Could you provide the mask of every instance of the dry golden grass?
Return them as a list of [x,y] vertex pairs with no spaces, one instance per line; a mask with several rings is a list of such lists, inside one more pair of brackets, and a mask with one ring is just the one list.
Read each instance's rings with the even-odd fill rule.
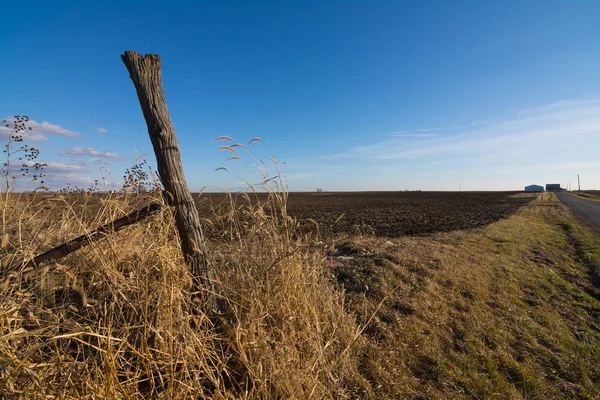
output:
[[[211,259],[217,273],[219,291],[231,305],[232,315],[226,315],[218,335],[205,316],[191,300],[191,278],[181,258],[171,213],[167,209],[147,221],[106,238],[61,260],[54,270],[28,281],[21,281],[16,273],[5,279],[0,303],[0,398],[145,398],[336,398],[353,397],[361,388],[362,383],[353,363],[354,342],[359,332],[352,319],[344,313],[341,297],[328,282],[322,270],[324,253],[322,246],[312,246],[308,252],[303,243],[286,234],[293,231],[292,222],[285,214],[281,195],[269,197],[271,213],[254,201],[232,206],[229,215],[217,215],[212,219],[226,224],[231,240],[209,243]],[[128,212],[143,199],[124,196],[104,198],[79,195],[45,199],[29,196],[11,201],[9,235],[2,254],[28,257]],[[244,213],[244,224],[235,216]]]
[[[202,222],[222,234],[208,242],[211,263],[216,269],[218,292],[231,307],[216,331],[191,297],[191,278],[181,258],[171,212],[166,208],[158,215],[108,237],[59,261],[48,273],[23,281],[16,272],[4,280],[0,299],[0,398],[246,398],[250,399],[397,398],[596,398],[600,390],[600,313],[598,282],[600,251],[597,234],[580,222],[549,192],[512,217],[481,229],[416,238],[357,237],[336,246],[320,243],[316,237],[298,237],[296,223],[287,216],[285,194],[273,193],[264,201],[233,195]],[[7,232],[0,254],[7,260],[15,256],[29,257],[126,213],[155,196],[16,196],[9,201]]]

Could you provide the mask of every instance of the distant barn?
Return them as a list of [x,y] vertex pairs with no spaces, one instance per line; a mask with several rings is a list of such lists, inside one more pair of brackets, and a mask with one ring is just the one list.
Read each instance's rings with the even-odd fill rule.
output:
[[532,185],[525,186],[524,190],[526,191],[524,192],[542,192],[544,191],[544,187],[539,185],[532,184]]
[[546,184],[546,191],[554,191],[554,192],[558,191],[562,191],[565,189],[561,188],[560,184]]

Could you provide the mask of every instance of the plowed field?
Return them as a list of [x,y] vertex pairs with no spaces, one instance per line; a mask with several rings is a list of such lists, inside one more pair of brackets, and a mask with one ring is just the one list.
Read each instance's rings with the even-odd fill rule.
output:
[[[336,193],[290,193],[288,200],[288,213],[299,221],[303,231],[315,229],[315,221],[322,235],[351,234],[372,234],[385,237],[395,237],[407,235],[419,235],[472,228],[485,225],[509,216],[522,206],[534,199],[537,195],[521,194],[513,192],[338,192]],[[201,211],[205,210],[209,202],[215,204],[225,199],[223,194],[203,194],[198,206]]]

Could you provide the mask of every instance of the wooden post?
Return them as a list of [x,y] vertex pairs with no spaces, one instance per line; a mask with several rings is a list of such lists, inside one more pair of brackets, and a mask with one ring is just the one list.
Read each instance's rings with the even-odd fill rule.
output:
[[161,64],[159,55],[153,54],[147,54],[142,57],[139,53],[132,51],[125,51],[121,58],[127,68],[136,90],[146,123],[155,154],[160,180],[166,191],[168,200],[175,208],[175,217],[183,254],[195,280],[196,290],[200,291],[209,315],[219,314],[219,304],[216,298],[212,271],[208,263],[205,244],[198,213],[184,176],[179,145],[174,128],[171,121],[164,94],[161,75]]

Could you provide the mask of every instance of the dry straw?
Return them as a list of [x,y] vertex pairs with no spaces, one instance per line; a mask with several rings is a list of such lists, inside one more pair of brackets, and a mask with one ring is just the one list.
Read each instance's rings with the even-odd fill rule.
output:
[[[4,289],[0,295],[0,397],[5,398],[298,398],[353,398],[363,385],[352,361],[359,330],[353,319],[345,313],[341,294],[334,287],[324,269],[325,250],[313,238],[298,236],[296,222],[286,214],[286,196],[281,181],[270,176],[263,180],[272,185],[269,193],[228,194],[225,202],[212,205],[210,214],[202,217],[207,232],[210,261],[215,268],[218,294],[230,305],[228,314],[222,316],[222,325],[217,331],[193,300],[191,277],[181,256],[172,214],[168,207],[148,220],[107,237],[49,266],[44,274],[25,280],[17,269],[3,276]],[[4,192],[5,232],[0,255],[7,265],[17,258],[28,259],[40,252],[126,214],[148,201],[163,201],[159,191],[145,194],[88,194],[78,193],[17,195]]]

